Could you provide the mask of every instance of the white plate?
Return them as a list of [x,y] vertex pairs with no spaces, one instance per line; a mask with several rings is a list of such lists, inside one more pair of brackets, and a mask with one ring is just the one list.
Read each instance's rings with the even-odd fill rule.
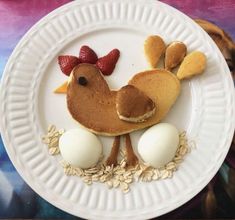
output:
[[[40,195],[54,205],[70,213],[84,218],[103,219],[143,219],[150,218],[164,214],[178,207],[196,195],[210,180],[218,170],[226,155],[230,145],[234,128],[234,103],[233,85],[228,68],[221,54],[210,38],[190,19],[176,10],[162,3],[153,0],[143,1],[118,0],[112,1],[106,0],[76,1],[61,7],[44,18],[33,27],[22,39],[11,56],[5,70],[2,80],[1,103],[1,124],[3,140],[10,158],[18,171],[27,183]],[[53,90],[66,79],[59,69],[57,62],[57,54],[70,54],[77,55],[81,45],[86,44],[97,50],[99,57],[114,48],[120,49],[121,55],[114,73],[107,80],[111,88],[118,88],[126,83],[133,74],[149,68],[142,52],[144,39],[151,34],[159,34],[165,39],[166,43],[176,40],[185,41],[189,51],[199,50],[205,53],[208,58],[208,65],[204,75],[183,83],[181,95],[165,120],[174,124],[181,130],[187,130],[189,137],[196,141],[197,148],[188,155],[180,168],[171,179],[147,183],[133,183],[130,193],[124,194],[118,190],[110,190],[102,184],[95,184],[91,186],[84,185],[79,177],[66,177],[58,162],[61,157],[53,157],[48,155],[47,147],[41,143],[41,135],[45,133],[47,125],[53,123],[59,128],[70,128],[78,126],[71,118],[66,108],[65,96],[52,94]],[[105,146],[106,152],[110,150],[113,138],[101,138]],[[137,132],[131,135],[135,146],[141,132]]]

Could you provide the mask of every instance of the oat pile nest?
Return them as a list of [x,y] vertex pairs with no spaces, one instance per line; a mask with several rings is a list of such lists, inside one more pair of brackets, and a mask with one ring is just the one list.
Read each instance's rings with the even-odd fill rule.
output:
[[[171,178],[182,162],[186,154],[190,152],[193,147],[195,147],[194,141],[189,144],[186,136],[186,132],[182,132],[179,136],[180,140],[178,148],[175,156],[172,161],[167,164],[163,167],[158,169],[152,167],[140,161],[135,167],[126,167],[126,153],[124,149],[120,150],[119,160],[117,166],[106,166],[105,163],[104,156],[102,156],[96,166],[88,169],[83,169],[73,166],[62,160],[61,164],[64,170],[64,173],[69,176],[79,176],[87,185],[91,185],[94,182],[98,182],[106,184],[108,188],[119,188],[125,193],[129,192],[131,183],[137,181],[148,182],[163,179]],[[57,155],[60,153],[59,148],[59,140],[60,136],[64,133],[64,129],[57,130],[57,128],[53,125],[48,126],[48,133],[42,137],[42,141],[47,145],[49,150],[49,154],[53,155]]]

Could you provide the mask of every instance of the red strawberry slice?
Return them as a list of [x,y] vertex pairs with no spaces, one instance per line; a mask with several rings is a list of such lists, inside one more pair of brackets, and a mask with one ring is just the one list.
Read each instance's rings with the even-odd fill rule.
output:
[[74,67],[80,63],[81,63],[79,59],[78,58],[78,57],[68,55],[64,55],[62,56],[58,56],[58,63],[62,72],[66,75],[69,76]]
[[105,56],[98,59],[98,62],[97,60],[96,65],[100,70],[103,74],[104,75],[111,75],[115,67],[120,55],[120,51],[117,49],[113,49],[112,51]]
[[98,58],[95,52],[89,47],[85,45],[81,47],[79,55],[79,59],[80,59],[82,63],[86,63],[95,64],[97,62]]

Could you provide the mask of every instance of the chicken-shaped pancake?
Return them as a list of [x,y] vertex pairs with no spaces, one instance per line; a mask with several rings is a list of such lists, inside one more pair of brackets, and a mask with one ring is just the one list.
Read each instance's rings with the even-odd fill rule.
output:
[[[138,160],[134,153],[131,143],[130,138],[128,134],[133,131],[145,128],[158,123],[165,117],[175,102],[180,93],[180,80],[203,72],[206,60],[205,56],[200,52],[194,52],[185,57],[186,53],[186,46],[180,42],[171,43],[167,49],[163,41],[159,36],[151,36],[146,40],[145,49],[146,55],[151,65],[154,69],[138,73],[129,81],[127,85],[121,88],[117,91],[111,91],[104,77],[101,72],[95,65],[84,63],[77,65],[71,72],[67,85],[67,107],[73,118],[93,133],[108,136],[116,136],[111,154],[107,161],[109,165],[116,164],[120,141],[120,135],[125,135],[126,139],[127,155],[127,161],[129,165],[134,165]],[[166,57],[165,64],[168,70],[164,69],[157,69],[158,60],[166,52]],[[158,55],[155,50],[150,50],[149,41],[152,46],[162,44],[159,48],[166,48],[160,50]],[[183,61],[176,76],[169,71]],[[177,47],[181,54],[177,54]],[[148,51],[154,51],[153,55]],[[176,51],[172,54],[171,50]]]

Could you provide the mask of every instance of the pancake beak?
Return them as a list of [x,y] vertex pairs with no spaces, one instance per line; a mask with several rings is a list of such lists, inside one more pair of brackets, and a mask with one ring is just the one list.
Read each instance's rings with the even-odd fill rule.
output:
[[54,93],[61,94],[66,94],[67,92],[68,81],[65,82],[58,87],[54,90]]

